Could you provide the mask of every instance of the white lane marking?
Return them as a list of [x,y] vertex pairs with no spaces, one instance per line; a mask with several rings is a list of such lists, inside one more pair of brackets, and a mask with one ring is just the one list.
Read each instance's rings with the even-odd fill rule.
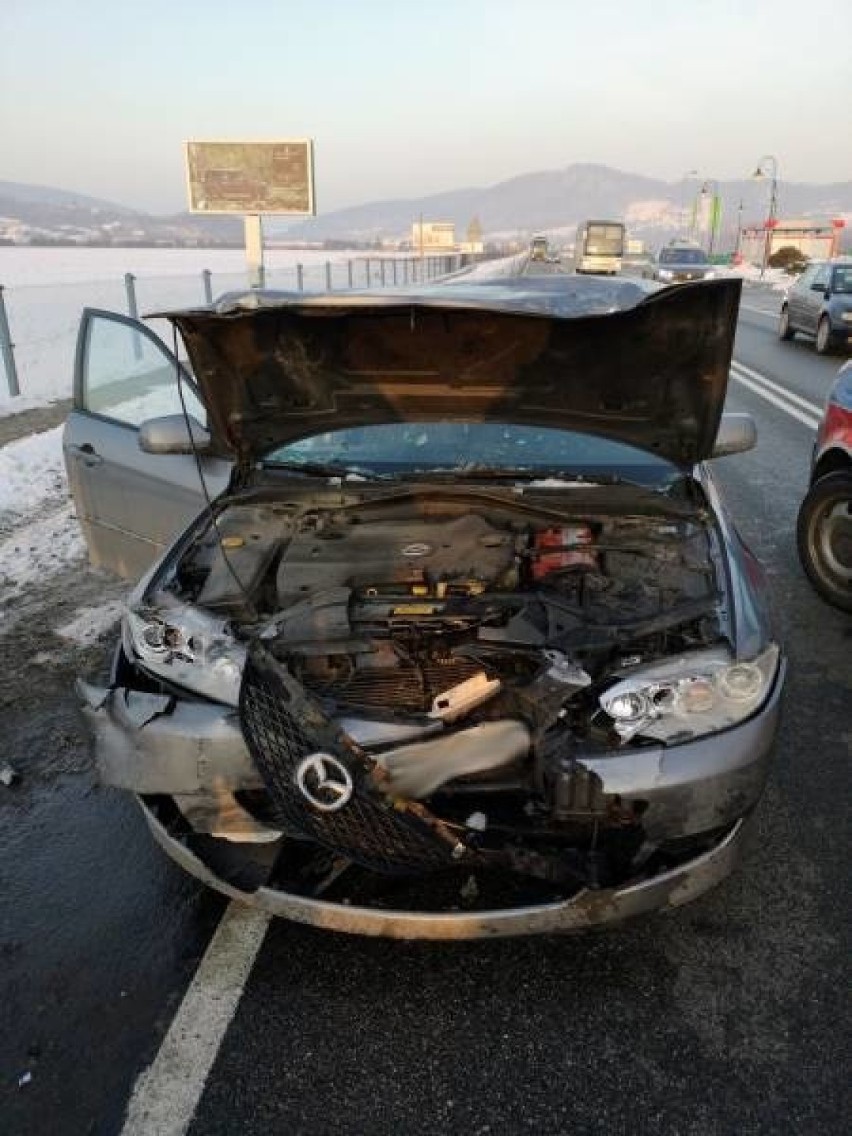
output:
[[779,303],[779,308],[772,310],[758,308],[742,303],[740,305],[740,309],[755,314],[760,314],[776,320],[780,314],[780,301]]
[[121,1136],[183,1136],[190,1124],[226,1030],[233,1017],[270,920],[269,915],[232,901],[226,910],[153,1062],[139,1077],[133,1090]]
[[764,385],[778,395],[787,399],[807,411],[821,418],[823,409],[819,404],[810,401],[802,397],[770,379],[761,373],[736,360],[732,361],[732,367],[751,379]]
[[786,402],[744,375],[732,370],[731,377],[744,386],[767,401],[774,405],[813,430],[818,427],[818,420],[810,417],[791,404]]

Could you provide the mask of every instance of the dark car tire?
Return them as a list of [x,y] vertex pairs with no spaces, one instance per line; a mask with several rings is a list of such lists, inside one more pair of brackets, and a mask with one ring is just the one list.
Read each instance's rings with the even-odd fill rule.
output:
[[781,340],[786,341],[790,341],[794,339],[795,331],[790,325],[788,308],[784,306],[781,311],[779,320],[778,335]]
[[799,511],[797,523],[797,547],[802,566],[815,589],[827,602],[845,611],[852,612],[852,468],[829,474],[817,481],[805,496]]
[[830,328],[830,324],[827,316],[822,316],[817,329],[815,347],[817,353],[821,355],[826,355],[831,353],[833,349],[833,342]]

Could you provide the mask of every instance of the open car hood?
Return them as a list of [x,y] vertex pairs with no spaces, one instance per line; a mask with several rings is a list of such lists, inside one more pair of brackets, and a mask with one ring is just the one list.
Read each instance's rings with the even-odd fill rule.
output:
[[230,294],[209,308],[158,313],[172,320],[183,335],[215,441],[243,461],[255,460],[285,443],[333,429],[410,420],[501,422],[571,429],[631,444],[684,467],[711,455],[725,398],[741,284],[729,278],[662,289],[635,280],[553,275],[427,287],[418,291],[313,295],[273,292]]

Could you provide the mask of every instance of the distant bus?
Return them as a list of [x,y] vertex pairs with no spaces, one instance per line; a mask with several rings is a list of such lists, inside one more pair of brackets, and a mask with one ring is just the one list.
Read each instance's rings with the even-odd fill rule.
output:
[[616,274],[621,271],[625,240],[625,225],[620,222],[605,220],[588,220],[578,225],[574,251],[574,268],[577,273],[604,274]]

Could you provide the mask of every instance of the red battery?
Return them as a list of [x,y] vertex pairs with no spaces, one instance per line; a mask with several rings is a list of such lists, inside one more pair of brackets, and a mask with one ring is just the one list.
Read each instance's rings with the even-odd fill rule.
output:
[[536,533],[533,544],[537,554],[533,560],[532,573],[534,579],[539,580],[556,570],[571,568],[597,568],[597,554],[590,548],[576,547],[593,545],[593,535],[589,525],[576,525],[547,529]]

